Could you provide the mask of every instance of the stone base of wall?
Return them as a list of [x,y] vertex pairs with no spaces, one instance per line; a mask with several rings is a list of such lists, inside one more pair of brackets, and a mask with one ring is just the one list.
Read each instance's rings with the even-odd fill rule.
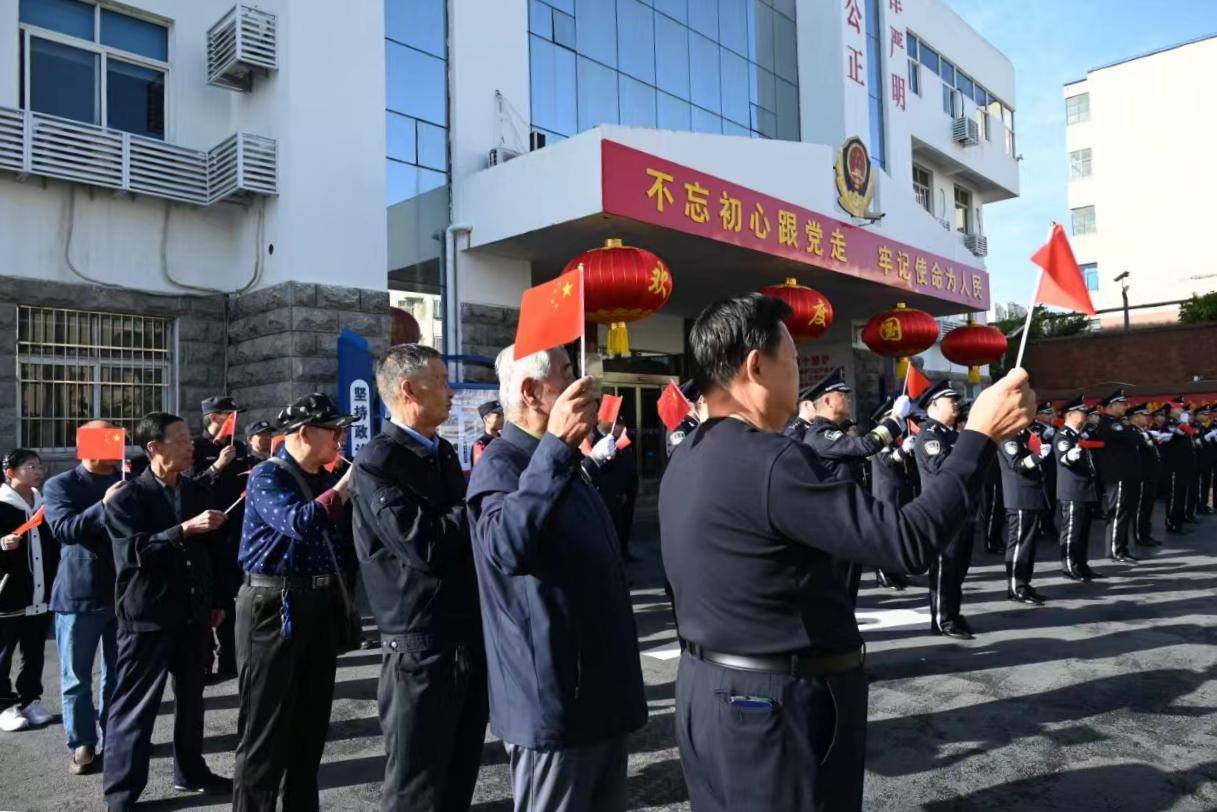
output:
[[[492,361],[501,350],[514,342],[519,310],[511,308],[462,303],[460,309],[463,354],[487,356]],[[463,379],[468,382],[486,382],[493,383],[497,380],[493,370],[466,364],[463,368]]]
[[373,354],[378,358],[389,345],[389,296],[387,290],[369,290],[328,285],[288,282],[237,297],[230,301],[228,391],[247,410],[242,422],[274,418],[282,408],[298,397],[316,391],[337,397],[337,337],[342,329],[348,329],[366,339]]

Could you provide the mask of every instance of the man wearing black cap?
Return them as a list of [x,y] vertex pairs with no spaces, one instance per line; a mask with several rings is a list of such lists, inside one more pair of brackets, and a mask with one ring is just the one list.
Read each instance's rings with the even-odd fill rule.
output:
[[334,486],[323,468],[340,456],[344,429],[354,418],[339,411],[328,396],[313,392],[280,411],[279,422],[287,439],[273,457],[255,466],[249,478],[246,512],[239,557],[245,577],[236,599],[240,705],[234,772],[234,810],[274,811],[281,786],[283,809],[317,810],[317,776],[328,728],[338,649],[359,643],[351,641],[349,592],[344,579],[356,569],[347,505],[350,468]]
[[1197,410],[1197,461],[1199,469],[1198,484],[1198,494],[1196,502],[1196,512],[1205,515],[1213,513],[1212,491],[1214,467],[1217,463],[1217,427],[1213,424],[1212,404],[1202,404]]
[[[871,457],[871,492],[876,500],[887,503],[898,509],[915,498],[913,480],[915,465],[913,454],[914,437],[910,435],[897,444],[886,445]],[[897,572],[886,572],[881,568],[876,568],[876,575],[879,587],[901,591],[907,588],[909,581],[904,574]],[[878,424],[890,414],[896,398],[889,397],[882,402],[871,415],[871,422]]]
[[1063,405],[1064,425],[1054,438],[1052,447],[1058,466],[1057,490],[1059,535],[1061,552],[1062,574],[1071,580],[1088,582],[1101,577],[1091,569],[1088,562],[1088,550],[1091,522],[1091,506],[1098,501],[1097,481],[1098,477],[1091,450],[1080,445],[1085,439],[1083,433],[1088,410],[1082,394]]
[[1092,436],[1103,445],[1097,456],[1099,473],[1104,486],[1103,500],[1107,516],[1106,547],[1113,561],[1120,563],[1135,563],[1139,560],[1129,553],[1128,544],[1141,478],[1138,444],[1140,440],[1136,432],[1128,428],[1121,422],[1127,411],[1128,403],[1122,389],[1117,389],[1098,402],[1101,413],[1099,423]]
[[659,508],[663,561],[674,588],[683,646],[677,680],[676,732],[685,779],[694,810],[860,810],[863,802],[867,690],[860,635],[848,591],[833,563],[843,559],[905,571],[923,571],[950,538],[958,517],[971,510],[980,466],[993,457],[994,443],[1030,423],[1034,400],[1021,369],[981,393],[972,413],[973,430],[961,434],[953,454],[918,498],[898,511],[879,503],[852,483],[826,480],[804,447],[779,433],[796,406],[798,371],[796,347],[782,320],[791,313],[783,301],[754,294],[711,304],[696,319],[688,339],[704,385],[710,416],[673,454],[661,485]]
[[667,432],[665,439],[665,446],[668,458],[670,457],[675,448],[696,428],[700,421],[701,395],[701,388],[692,378],[682,383],[679,388],[682,394],[691,405],[687,414],[675,430]]
[[1166,525],[1168,534],[1188,534],[1185,525],[1190,482],[1194,477],[1194,452],[1189,431],[1193,431],[1188,414],[1180,396],[1178,400],[1169,404],[1169,412],[1161,433],[1162,443],[1163,474],[1167,487],[1167,510]]
[[1040,516],[1047,508],[1045,493],[1045,477],[1041,467],[1043,459],[1052,454],[1051,443],[1035,451],[1030,447],[1031,429],[1026,429],[1002,443],[999,456],[1007,519],[1006,561],[1008,599],[1029,605],[1038,606],[1044,604],[1044,597],[1031,586],[1035,560],[1036,532]]
[[[959,523],[958,520],[945,532],[951,539],[940,545],[940,551],[930,566],[929,583],[931,610],[931,629],[933,633],[961,640],[973,640],[973,633],[961,612],[962,585],[970,565],[972,542],[971,534],[965,532],[966,524]],[[955,427],[959,412],[960,395],[946,379],[933,385],[921,395],[918,404],[929,415],[922,425],[914,448],[923,488],[928,488],[947,466],[960,433]]]
[[1157,442],[1150,432],[1151,412],[1147,403],[1142,403],[1131,408],[1127,413],[1131,426],[1130,430],[1134,432],[1139,440],[1138,449],[1140,476],[1132,526],[1132,534],[1137,545],[1151,547],[1161,546],[1161,543],[1152,537],[1152,515],[1158,489],[1160,462],[1160,455]]
[[504,415],[502,405],[498,399],[492,399],[481,404],[478,408],[479,417],[483,420],[484,432],[475,442],[472,449],[471,465],[476,464],[489,444],[501,435],[504,422]]
[[236,504],[228,513],[228,519],[222,531],[224,543],[212,550],[218,561],[216,590],[225,612],[225,619],[216,630],[216,645],[213,654],[215,667],[212,682],[236,677],[235,628],[235,596],[240,584],[241,572],[237,559],[244,514],[244,503],[238,501],[246,486],[245,476],[252,466],[244,443],[237,440],[232,430],[220,436],[231,415],[245,411],[229,396],[213,396],[201,401],[204,434],[194,439],[194,471],[196,476],[210,477],[213,508],[223,511]]
[[1032,433],[1038,438],[1041,448],[1046,449],[1041,460],[1041,470],[1043,475],[1044,495],[1048,508],[1043,511],[1037,524],[1036,534],[1054,537],[1058,536],[1055,524],[1056,506],[1055,490],[1057,473],[1054,456],[1051,452],[1052,440],[1056,432],[1053,421],[1056,416],[1055,409],[1051,401],[1043,401],[1038,406],[1035,420],[1029,428]]

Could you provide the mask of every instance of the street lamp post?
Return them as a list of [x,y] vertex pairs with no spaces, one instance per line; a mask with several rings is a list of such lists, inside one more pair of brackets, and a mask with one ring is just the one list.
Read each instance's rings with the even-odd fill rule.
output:
[[1122,293],[1124,324],[1124,331],[1130,330],[1130,316],[1128,294],[1128,290],[1129,286],[1127,280],[1131,272],[1125,271],[1115,277],[1115,281],[1122,283]]

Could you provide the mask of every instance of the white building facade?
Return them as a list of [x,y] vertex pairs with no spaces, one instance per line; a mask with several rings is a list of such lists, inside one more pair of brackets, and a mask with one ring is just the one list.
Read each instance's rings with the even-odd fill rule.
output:
[[378,4],[300,3],[272,0],[234,7],[232,0],[135,0],[122,4],[91,0],[3,0],[0,4],[0,350],[0,412],[0,445],[22,444],[50,452],[67,451],[79,421],[101,416],[131,427],[148,410],[165,409],[195,418],[201,398],[228,390],[252,410],[250,419],[272,415],[298,394],[335,385],[335,338],[342,326],[386,343],[388,299],[385,289],[384,130],[378,126],[384,99],[383,10]]
[[[656,252],[672,270],[673,294],[662,312],[629,326],[634,357],[605,361],[606,381],[626,395],[625,420],[643,431],[640,461],[661,457],[654,402],[658,386],[687,372],[687,325],[706,304],[792,278],[829,296],[835,323],[825,336],[801,346],[805,381],[842,364],[857,388],[857,412],[868,413],[881,393],[894,387],[890,365],[862,349],[856,333],[869,316],[903,302],[943,317],[985,312],[989,306],[983,207],[1019,193],[1014,131],[1015,85],[1012,64],[939,0],[432,0],[386,0],[387,140],[390,287],[443,294],[446,346],[489,358],[512,339],[521,292],[556,275],[570,258],[613,238]],[[856,135],[869,149],[877,189],[871,207],[878,220],[853,218],[838,203],[833,167],[843,143]],[[728,193],[742,202],[742,223],[723,225],[719,200]],[[700,187],[710,200],[700,219],[683,214]],[[823,231],[822,252],[809,252],[807,228],[813,220]],[[950,369],[935,348],[925,355],[929,369]],[[841,257],[832,258],[828,237],[841,234]],[[794,231],[778,228],[784,212]],[[670,177],[654,195],[653,181]]]
[[[1207,142],[1217,120],[1209,106],[1201,102],[1208,76],[1217,66],[1217,37],[1210,36],[1091,70],[1084,79],[1065,85],[1066,139],[1070,168],[1068,191],[1073,249],[1085,275],[1096,309],[1122,309],[1125,285],[1133,324],[1176,321],[1179,300],[1217,290],[1217,271],[1208,260],[1206,236],[1211,227],[1206,193],[1217,181],[1217,166]],[[1123,312],[1100,313],[1104,326],[1123,324]]]

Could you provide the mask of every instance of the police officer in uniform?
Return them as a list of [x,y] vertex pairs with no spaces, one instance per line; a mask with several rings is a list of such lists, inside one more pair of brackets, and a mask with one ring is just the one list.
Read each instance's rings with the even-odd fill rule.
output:
[[787,436],[799,442],[803,441],[816,415],[814,402],[809,398],[804,396],[808,393],[809,389],[800,390],[797,414],[791,422],[783,428],[782,433]]
[[223,511],[236,504],[230,511],[222,532],[224,543],[211,551],[217,558],[217,596],[224,610],[224,620],[216,630],[215,667],[211,682],[234,678],[237,672],[234,634],[235,624],[235,596],[240,585],[241,573],[237,560],[245,504],[239,498],[246,487],[246,475],[252,466],[245,444],[229,434],[221,438],[216,437],[229,416],[243,411],[230,396],[211,396],[201,402],[204,430],[202,435],[194,439],[194,472],[196,477],[204,476],[210,479],[213,508]]
[[1097,480],[1098,476],[1091,450],[1081,445],[1085,438],[1082,432],[1089,411],[1082,394],[1064,404],[1063,411],[1065,424],[1055,436],[1052,448],[1058,465],[1057,493],[1058,521],[1063,576],[1071,580],[1089,582],[1101,576],[1090,568],[1088,561],[1088,550],[1091,522],[1091,506],[1098,501]]
[[[970,640],[974,636],[967,621],[961,613],[962,585],[970,565],[972,541],[964,526],[957,521],[950,530],[951,540],[942,546],[942,550],[930,568],[929,581],[931,608],[931,632],[955,639]],[[927,488],[946,464],[960,433],[954,428],[959,412],[960,394],[952,388],[949,381],[943,379],[923,393],[917,404],[927,412],[927,419],[923,421],[915,448],[915,454],[923,488]]]
[[268,458],[272,452],[273,435],[276,426],[275,422],[268,420],[260,420],[249,424],[245,429],[246,442],[248,447],[248,461],[251,467],[259,462]]
[[665,445],[667,456],[670,457],[675,448],[693,431],[700,422],[699,413],[699,401],[701,397],[701,388],[692,378],[682,383],[679,388],[682,394],[691,405],[689,412],[676,429],[666,432]]
[[1198,484],[1199,488],[1196,512],[1207,516],[1213,512],[1212,492],[1214,467],[1217,461],[1217,426],[1213,425],[1212,406],[1204,403],[1197,411],[1198,448],[1197,459],[1199,470]]
[[502,405],[498,399],[492,399],[481,404],[477,409],[484,426],[484,432],[475,442],[472,449],[471,464],[476,464],[488,445],[501,434],[504,422],[504,415]]
[[1041,470],[1043,474],[1044,492],[1047,508],[1041,515],[1036,533],[1053,537],[1057,537],[1057,529],[1055,525],[1056,505],[1055,493],[1057,472],[1055,462],[1055,455],[1051,453],[1052,440],[1056,432],[1053,421],[1057,414],[1051,401],[1044,401],[1039,404],[1035,421],[1030,425],[1030,430],[1038,438],[1041,448],[1048,449],[1045,456],[1041,456]]
[[1005,534],[1006,530],[1005,511],[1000,465],[996,459],[985,470],[982,485],[982,493],[977,518],[980,534],[987,551],[992,554],[1001,555],[1005,553]]
[[1190,440],[1190,445],[1185,478],[1187,489],[1185,501],[1185,522],[1192,524],[1198,523],[1196,517],[1199,496],[1200,460],[1200,453],[1203,439],[1197,425],[1196,413],[1187,407],[1181,394],[1178,400],[1184,404],[1185,413],[1188,417],[1188,427],[1186,431]]
[[1128,545],[1141,478],[1138,445],[1141,441],[1137,434],[1122,423],[1128,406],[1127,399],[1122,389],[1117,389],[1097,403],[1101,411],[1098,425],[1091,436],[1104,444],[1097,455],[1099,473],[1104,485],[1103,495],[1105,512],[1107,516],[1106,547],[1113,561],[1120,563],[1137,563],[1138,559],[1129,553]]
[[782,320],[791,311],[783,301],[754,294],[709,305],[695,321],[688,339],[705,384],[709,416],[673,454],[661,485],[659,507],[663,561],[674,587],[684,646],[677,679],[676,732],[692,807],[700,812],[723,810],[860,810],[863,796],[867,684],[851,597],[833,565],[840,558],[902,571],[923,571],[952,537],[957,518],[973,509],[980,468],[996,451],[991,438],[1004,438],[1030,423],[1034,400],[1021,369],[982,394],[973,412],[973,431],[965,431],[920,498],[896,512],[851,483],[827,480],[805,447],[779,434],[795,407],[798,375],[796,348]]
[[1166,481],[1167,499],[1166,529],[1168,533],[1183,534],[1190,532],[1184,528],[1188,487],[1188,477],[1193,451],[1190,438],[1185,427],[1189,427],[1190,420],[1179,403],[1172,403],[1160,435],[1163,465],[1163,476]]
[[1006,563],[1008,599],[1034,606],[1044,605],[1045,597],[1031,586],[1035,560],[1037,528],[1041,515],[1047,508],[1042,460],[1052,453],[1052,445],[1041,446],[1039,452],[1030,448],[1030,438],[1035,436],[1030,428],[1003,442],[999,456],[1007,517]]
[[1140,481],[1132,528],[1135,543],[1140,546],[1154,547],[1161,546],[1161,542],[1152,538],[1152,515],[1157,493],[1160,464],[1160,456],[1157,442],[1149,430],[1151,413],[1147,402],[1130,408],[1127,414],[1131,425],[1130,430],[1134,432],[1140,441],[1138,445],[1138,456],[1140,468]]
[[[897,508],[902,507],[915,497],[914,488],[915,462],[913,449],[915,437],[911,435],[906,437],[898,444],[886,445],[870,458],[871,482],[871,492],[875,499]],[[881,568],[876,568],[877,584],[882,588],[902,591],[908,587],[910,581],[904,574],[897,572],[886,572]],[[871,421],[877,425],[891,413],[895,398],[889,397],[880,404],[871,415]]]

